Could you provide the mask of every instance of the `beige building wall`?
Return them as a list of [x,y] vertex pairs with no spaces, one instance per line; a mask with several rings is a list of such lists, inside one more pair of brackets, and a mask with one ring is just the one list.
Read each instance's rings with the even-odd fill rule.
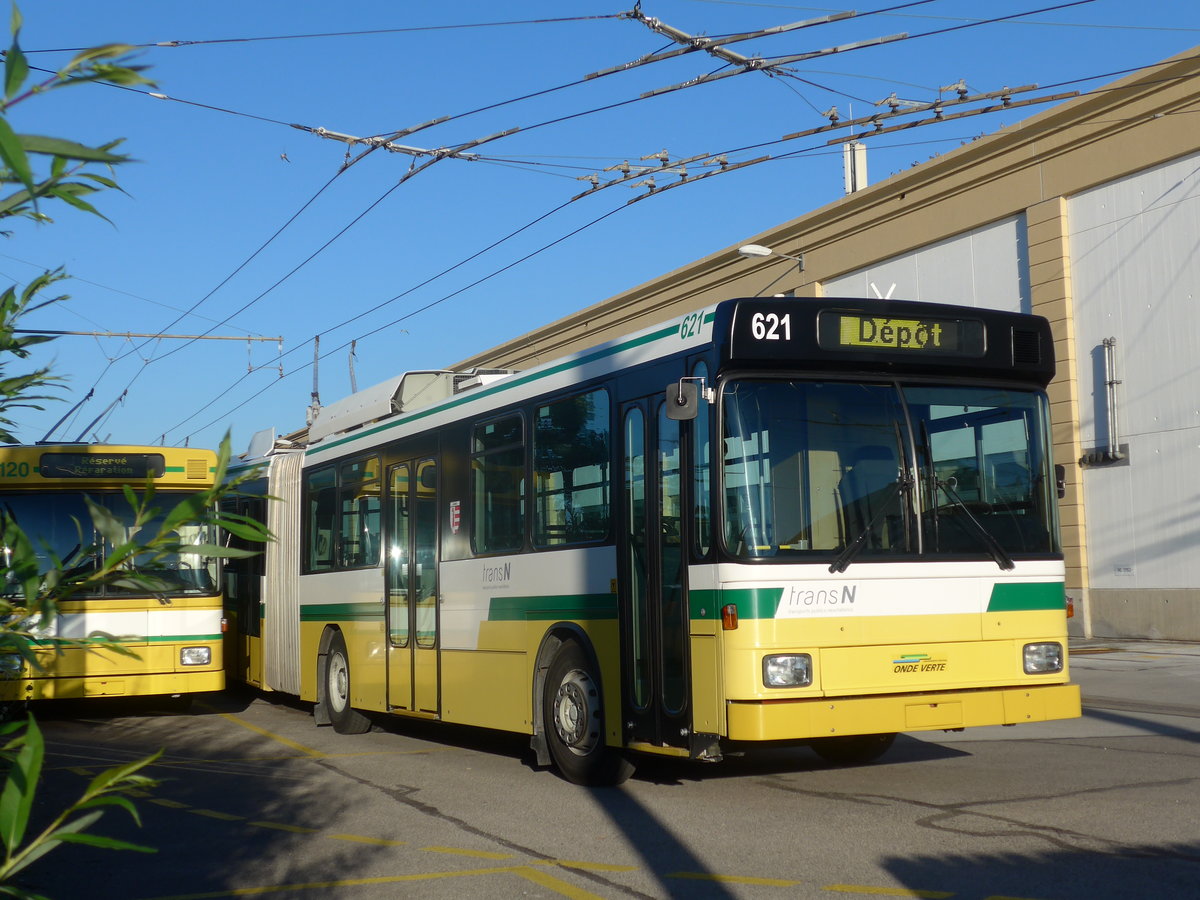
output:
[[[790,259],[745,260],[730,247],[459,363],[456,368],[482,366],[525,368],[732,297],[753,295],[772,285],[770,291],[820,297],[825,282],[1004,219],[1022,217],[1026,231],[1030,306],[1052,322],[1059,373],[1050,388],[1056,461],[1067,469],[1067,494],[1061,505],[1069,591],[1080,613],[1072,629],[1091,636],[1086,517],[1079,460],[1082,455],[1078,387],[1079,352],[1076,348],[1067,201],[1072,195],[1200,150],[1200,47],[1026,120],[746,240],[805,260],[803,274]],[[1184,615],[1189,627],[1200,634],[1200,605]],[[1195,639],[1195,634],[1160,635]]]

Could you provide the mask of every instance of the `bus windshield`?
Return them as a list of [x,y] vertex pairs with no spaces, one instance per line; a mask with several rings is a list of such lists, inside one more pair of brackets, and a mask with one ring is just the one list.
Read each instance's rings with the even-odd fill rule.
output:
[[835,555],[840,569],[853,560],[912,558],[991,558],[1010,569],[1012,557],[1058,553],[1054,487],[1049,450],[1049,418],[1045,395],[1038,391],[983,386],[742,379],[726,383],[722,394],[724,539],[728,551],[741,558]]
[[[38,558],[40,572],[61,563],[66,575],[79,575],[94,571],[112,548],[95,529],[82,492],[0,493],[0,518],[14,521],[28,537]],[[188,546],[212,545],[216,542],[210,525],[190,524],[180,528],[173,536],[185,548],[180,552],[152,557],[147,553],[134,560],[134,569],[154,580],[140,587],[128,583],[101,585],[72,593],[72,599],[104,597],[210,595],[216,592],[217,575],[215,558],[205,554],[185,552]],[[126,539],[144,543],[157,534],[163,520],[175,506],[192,494],[155,493],[152,506],[158,511],[156,517],[135,530],[132,511],[123,494],[87,491],[87,496],[106,510],[123,527]],[[3,547],[4,563],[9,564],[10,549]]]

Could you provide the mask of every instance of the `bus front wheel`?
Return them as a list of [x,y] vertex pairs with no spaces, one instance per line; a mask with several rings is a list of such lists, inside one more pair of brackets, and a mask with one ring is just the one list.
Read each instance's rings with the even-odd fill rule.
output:
[[820,757],[828,762],[839,765],[859,765],[874,761],[884,754],[892,745],[896,736],[895,732],[883,734],[838,736],[817,739],[812,741],[810,746]]
[[340,632],[334,632],[325,659],[323,677],[325,700],[331,723],[336,732],[342,734],[358,734],[366,732],[370,727],[371,723],[368,717],[351,706],[350,679],[351,673],[348,655],[344,638]]
[[543,696],[544,723],[547,741],[553,760],[563,777],[576,784],[597,786],[620,784],[632,773],[632,766],[619,751],[606,745],[599,677],[592,662],[579,644],[567,639],[557,650],[548,669]]

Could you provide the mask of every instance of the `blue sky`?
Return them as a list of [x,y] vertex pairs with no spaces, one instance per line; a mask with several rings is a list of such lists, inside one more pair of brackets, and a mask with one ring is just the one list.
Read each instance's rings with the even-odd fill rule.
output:
[[[37,441],[91,389],[94,393],[52,436],[214,447],[228,430],[236,452],[262,427],[285,433],[302,426],[313,387],[314,338],[319,335],[319,394],[326,405],[350,392],[352,374],[360,390],[404,370],[440,368],[836,200],[842,193],[841,154],[826,135],[780,142],[780,137],[825,124],[822,113],[835,105],[843,119],[868,114],[887,96],[928,103],[961,78],[973,93],[1037,83],[1042,93],[1099,88],[1127,71],[1200,45],[1200,16],[1191,0],[1099,1],[1036,13],[1052,2],[937,0],[731,45],[742,56],[785,57],[907,32],[909,38],[789,64],[786,77],[751,72],[644,99],[643,93],[722,71],[723,62],[698,52],[574,84],[589,75],[677,45],[622,13],[633,1],[438,2],[174,2],[26,1],[21,41],[33,65],[54,69],[80,48],[109,42],[182,44],[139,51],[166,100],[98,84],[75,87],[14,107],[9,119],[17,130],[99,143],[119,137],[137,162],[118,169],[123,190],[98,199],[111,223],[67,209],[50,209],[54,225],[19,223],[0,247],[0,278],[23,284],[46,268],[67,267],[71,300],[31,317],[28,326],[60,330],[282,337],[282,343],[60,337],[35,358],[66,379],[61,402],[17,415],[19,438]],[[841,8],[726,0],[644,0],[641,12],[685,33],[712,36],[748,32],[828,15]],[[731,164],[769,155],[771,160],[628,203],[646,190],[619,184],[569,203],[589,185],[577,178],[664,150],[675,160],[726,153]],[[872,183],[1042,109],[1034,108],[897,132],[868,141]],[[473,150],[481,159],[443,159],[399,183],[423,158],[376,150],[342,171],[348,146],[313,134],[316,128],[358,136],[386,135],[446,116],[451,119],[397,139],[407,147],[436,150],[520,128]],[[973,24],[1020,13],[1013,21]]]

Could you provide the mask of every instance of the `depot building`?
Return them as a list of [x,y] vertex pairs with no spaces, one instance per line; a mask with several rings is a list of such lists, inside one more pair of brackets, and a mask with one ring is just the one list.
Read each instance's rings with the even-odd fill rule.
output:
[[457,365],[521,369],[733,297],[752,296],[764,289],[800,297],[872,297],[871,284],[892,286],[896,298],[1032,312],[1051,320],[1058,374],[1050,386],[1055,462],[1066,467],[1066,495],[1060,504],[1068,593],[1076,608],[1070,631],[1077,636],[1200,641],[1200,77],[1199,47],[873,185],[743,241],[804,260],[803,270],[785,256],[767,256],[751,266],[731,246]]

